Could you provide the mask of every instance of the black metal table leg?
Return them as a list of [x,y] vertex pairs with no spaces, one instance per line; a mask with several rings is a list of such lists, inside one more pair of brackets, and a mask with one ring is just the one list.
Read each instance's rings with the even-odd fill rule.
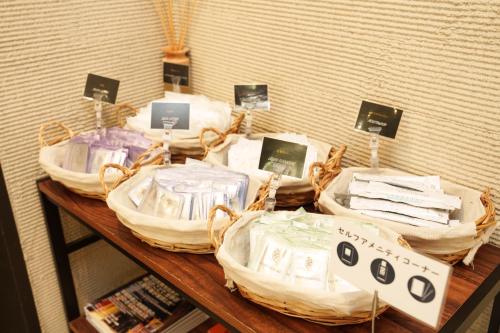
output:
[[63,232],[62,222],[59,214],[58,207],[48,200],[44,194],[40,192],[42,207],[44,212],[46,224],[49,236],[59,282],[64,304],[65,311],[68,322],[78,318],[80,315],[78,303],[67,250]]
[[488,333],[496,333],[500,332],[500,293],[498,293],[495,297],[492,308],[492,310],[489,324]]

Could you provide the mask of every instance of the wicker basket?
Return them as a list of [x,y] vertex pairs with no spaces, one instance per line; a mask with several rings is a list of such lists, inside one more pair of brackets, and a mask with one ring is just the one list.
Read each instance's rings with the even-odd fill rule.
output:
[[[488,229],[494,230],[497,224],[495,220],[495,216],[496,216],[494,204],[490,193],[490,189],[486,189],[482,194],[480,199],[485,209],[485,214],[475,221],[476,227],[476,235],[474,238],[477,242],[486,243],[481,239],[482,237]],[[471,250],[472,248],[463,250],[448,254],[436,254],[428,253],[436,258],[454,265],[459,262],[464,260]]]
[[[372,304],[373,307],[371,311],[353,311],[348,314],[337,311],[332,308],[324,308],[319,307],[315,308],[308,304],[296,298],[292,300],[286,299],[286,294],[281,297],[265,297],[254,291],[249,287],[235,281],[228,282],[227,286],[231,288],[234,282],[234,284],[242,296],[260,305],[289,316],[298,317],[310,321],[326,325],[343,325],[363,323],[372,320],[390,307],[385,304]],[[214,206],[210,212],[210,216],[208,221],[209,229],[209,235],[216,250],[216,258],[220,248],[223,244],[225,235],[235,222],[236,222],[242,217],[236,214],[225,206]],[[229,217],[228,223],[218,231],[213,230],[213,219],[217,210],[221,210],[227,213]],[[226,279],[232,280],[231,270],[224,266],[219,257],[218,258],[219,262],[224,268]],[[407,242],[399,235],[397,242],[402,246],[410,248]],[[251,218],[243,224],[251,223]],[[233,265],[236,260],[232,260]]]
[[[84,174],[63,169],[54,163],[55,156],[61,154],[67,141],[76,134],[71,129],[62,123],[57,121],[42,124],[39,131],[40,157],[40,163],[42,167],[49,175],[52,179],[61,183],[71,191],[79,195],[94,199],[105,200],[106,196],[102,189],[101,181],[98,175],[94,174]],[[155,165],[163,163],[163,154],[155,154],[160,145],[154,145],[140,155],[129,171],[126,167],[128,173],[135,172],[143,165],[151,164]],[[107,185],[111,185],[121,178],[119,175],[107,175],[103,178]],[[128,104],[117,106],[117,117],[121,118],[124,110],[130,108]]]
[[[151,246],[174,252],[180,252],[198,254],[202,254],[213,253],[214,249],[213,245],[208,239],[204,242],[200,243],[189,243],[182,240],[181,232],[162,228],[161,232],[166,233],[176,233],[180,237],[171,237],[177,239],[177,242],[171,241],[167,241],[159,239],[154,235],[161,231],[156,228],[154,232],[145,229],[140,231],[132,221],[124,216],[126,214],[120,214],[119,208],[109,205],[116,213],[118,219],[127,227],[132,231],[133,235]],[[106,198],[112,189],[113,190],[121,184],[136,174],[138,170],[130,170],[115,164],[106,164],[101,167],[99,175]],[[265,186],[261,186],[254,201],[246,208],[249,211],[259,210],[263,208],[265,200],[268,194],[268,190]],[[110,186],[105,182],[103,177],[107,168],[114,168],[122,171],[122,176],[118,179]],[[206,238],[206,230],[200,230],[196,233],[202,233]]]
[[[222,131],[216,128],[205,128],[199,133],[198,137],[188,138],[182,138],[175,140],[170,144],[171,158],[172,163],[177,164],[184,164],[187,158],[201,160],[204,158],[206,151],[206,145],[210,146],[222,136],[226,136],[234,133],[238,133],[242,122],[244,118],[244,114],[241,114],[235,118],[234,118],[230,126],[226,131]],[[125,120],[124,114],[126,110],[129,110],[132,115],[136,115],[139,113],[139,109],[132,107],[129,103],[122,106],[121,114],[116,116],[120,121],[120,125],[122,125],[126,128],[144,132],[147,138],[155,142],[159,142],[162,140],[160,134],[149,132],[143,128],[135,125],[127,124]]]
[[[445,190],[451,194],[461,196],[464,202],[460,214],[467,217],[459,218],[463,222],[457,227],[436,228],[422,227],[416,227],[367,216],[344,207],[335,201],[335,193],[345,193],[346,185],[352,177],[352,173],[366,171],[366,168],[346,168],[333,182],[322,191],[319,201],[319,210],[325,213],[362,218],[375,224],[386,226],[403,235],[412,247],[417,250],[453,265],[461,261],[467,264],[471,263],[477,250],[482,244],[487,243],[489,236],[494,230],[496,225],[495,218],[495,208],[489,190],[484,191],[483,193],[469,189],[463,186],[454,184],[443,180],[442,183]],[[389,169],[379,169],[381,173],[389,175],[410,175],[401,171]]]
[[[338,150],[328,145],[323,154],[325,157],[326,162],[315,162],[310,166],[309,173],[309,183],[296,185],[281,186],[276,193],[276,207],[298,207],[310,204],[316,201],[321,191],[340,173],[342,158],[347,148],[342,144]],[[206,160],[212,164],[221,165],[225,159],[221,157],[232,143],[236,141],[238,136],[230,136],[229,133],[222,133],[208,129],[205,131],[211,131],[217,134],[218,138],[209,144],[205,144],[202,137],[201,143],[205,150]],[[259,137],[276,135],[275,134],[255,134]],[[321,147],[325,146],[326,144],[318,142],[314,142]]]

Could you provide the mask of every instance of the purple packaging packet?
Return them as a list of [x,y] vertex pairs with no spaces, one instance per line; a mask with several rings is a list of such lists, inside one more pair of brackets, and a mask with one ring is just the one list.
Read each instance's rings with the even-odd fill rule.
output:
[[89,155],[87,165],[87,173],[98,173],[100,168],[103,164],[110,163],[114,163],[124,165],[126,158],[128,154],[128,149],[120,147],[112,146],[100,143],[95,143],[90,145],[89,150]]

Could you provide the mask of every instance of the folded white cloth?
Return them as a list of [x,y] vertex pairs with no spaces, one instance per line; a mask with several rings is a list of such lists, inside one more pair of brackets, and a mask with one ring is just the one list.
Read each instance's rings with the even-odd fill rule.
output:
[[171,92],[166,92],[164,98],[150,102],[145,108],[141,108],[139,113],[135,116],[127,118],[127,128],[133,129],[137,131],[145,133],[146,137],[155,141],[162,141],[163,129],[151,129],[151,111],[153,102],[190,103],[190,126],[189,130],[173,130],[174,140],[185,139],[197,139],[200,133],[203,128],[213,127],[223,131],[227,130],[230,126],[231,122],[231,109],[228,103],[217,101],[211,101],[207,96],[175,93]]

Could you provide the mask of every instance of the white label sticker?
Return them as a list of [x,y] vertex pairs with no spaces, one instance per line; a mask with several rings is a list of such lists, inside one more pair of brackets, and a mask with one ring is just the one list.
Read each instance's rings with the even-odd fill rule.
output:
[[377,291],[380,298],[391,305],[435,328],[438,326],[447,291],[449,279],[453,268],[449,265],[419,254],[366,231],[358,226],[348,222],[338,221],[333,238],[333,244],[331,257],[334,273],[359,288],[372,293]]

